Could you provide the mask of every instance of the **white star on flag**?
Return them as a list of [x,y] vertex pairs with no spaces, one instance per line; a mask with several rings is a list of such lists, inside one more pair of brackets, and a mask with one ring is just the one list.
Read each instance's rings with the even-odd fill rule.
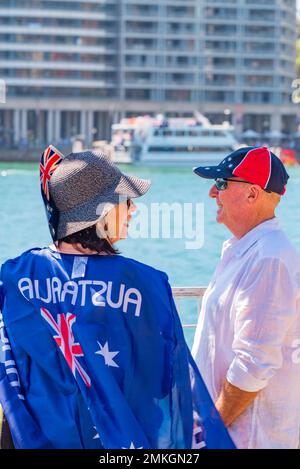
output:
[[199,439],[200,437],[200,435],[203,431],[204,430],[200,427],[195,427],[193,431],[193,436],[192,449],[201,449],[205,447],[206,447],[206,445],[205,441],[197,441],[197,435]]
[[192,449],[201,449],[207,446],[205,442],[201,436],[201,433],[203,433],[203,429],[200,425],[200,419],[199,414],[195,411],[193,411],[193,417],[194,423],[193,428]]
[[98,434],[96,426],[92,427],[95,429],[97,433],[96,434],[93,438],[94,439],[100,439],[99,432]]
[[100,348],[101,349],[94,353],[97,354],[104,356],[105,363],[107,366],[118,367],[120,366],[112,359],[120,352],[118,351],[114,351],[116,352],[109,351],[108,344],[108,342],[107,341],[103,347],[99,342],[97,342]]
[[135,447],[133,442],[132,441],[129,448],[122,447],[122,449],[143,449],[143,447],[136,447],[138,448]]

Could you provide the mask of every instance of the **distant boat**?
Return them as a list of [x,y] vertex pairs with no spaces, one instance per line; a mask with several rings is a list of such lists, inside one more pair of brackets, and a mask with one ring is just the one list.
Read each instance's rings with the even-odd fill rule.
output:
[[115,162],[130,162],[151,165],[175,165],[179,164],[194,165],[200,164],[205,165],[217,163],[226,155],[238,147],[238,143],[233,134],[233,127],[226,123],[222,125],[212,125],[207,118],[198,113],[194,117],[186,118],[171,118],[167,119],[160,115],[156,117],[144,116],[133,118],[122,119],[121,122],[112,126],[112,140],[111,144],[113,148],[112,157]]

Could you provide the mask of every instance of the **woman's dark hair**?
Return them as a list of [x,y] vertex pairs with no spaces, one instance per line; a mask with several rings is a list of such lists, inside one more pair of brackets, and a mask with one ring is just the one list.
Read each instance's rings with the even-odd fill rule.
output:
[[96,229],[96,224],[84,229],[59,240],[68,243],[68,244],[79,243],[83,246],[82,247],[96,251],[99,253],[103,252],[110,255],[119,254],[119,251],[112,246],[106,239],[98,237]]

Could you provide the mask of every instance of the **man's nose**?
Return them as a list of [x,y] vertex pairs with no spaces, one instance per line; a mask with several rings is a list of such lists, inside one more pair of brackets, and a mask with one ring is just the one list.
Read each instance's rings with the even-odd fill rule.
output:
[[218,195],[218,190],[215,185],[215,183],[211,188],[209,192],[209,197],[214,198],[216,198]]

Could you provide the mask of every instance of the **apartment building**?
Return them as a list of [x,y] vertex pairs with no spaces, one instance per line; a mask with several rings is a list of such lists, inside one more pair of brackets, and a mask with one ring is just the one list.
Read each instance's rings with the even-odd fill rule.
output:
[[111,124],[126,115],[165,113],[171,115],[185,115],[199,110],[217,123],[230,118],[239,133],[249,128],[259,131],[273,130],[290,131],[295,127],[296,107],[291,101],[292,82],[295,77],[296,0],[7,0],[0,0],[0,76],[7,84],[7,102],[0,104],[0,140],[5,147],[29,143],[38,146],[47,143],[67,142],[79,135],[84,135],[88,145],[92,140],[109,137]]

